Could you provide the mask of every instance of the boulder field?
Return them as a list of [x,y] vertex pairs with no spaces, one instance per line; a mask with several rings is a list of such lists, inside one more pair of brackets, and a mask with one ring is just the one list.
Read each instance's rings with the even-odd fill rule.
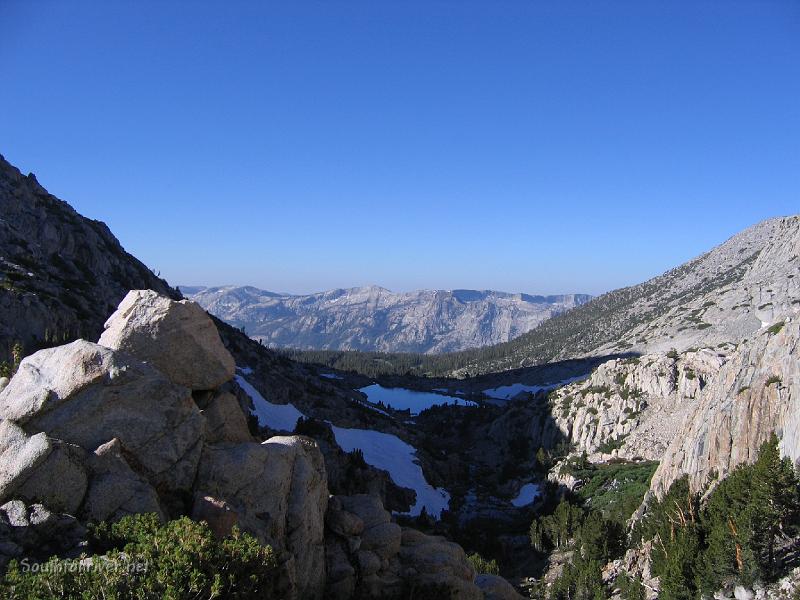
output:
[[249,432],[245,410],[237,399],[234,360],[221,341],[213,321],[195,302],[174,300],[149,290],[130,291],[106,323],[98,344],[84,340],[40,351],[24,359],[12,379],[0,390],[0,567],[13,558],[78,554],[85,538],[85,524],[94,521],[113,521],[133,513],[155,513],[163,520],[185,515],[207,522],[216,535],[224,536],[235,525],[277,550],[282,566],[282,588],[287,599],[407,597],[409,591],[429,585],[448,591],[453,598],[520,598],[510,585],[500,578],[475,575],[460,545],[395,524],[377,496],[329,496],[324,458],[315,440],[302,436],[278,436],[260,442]]

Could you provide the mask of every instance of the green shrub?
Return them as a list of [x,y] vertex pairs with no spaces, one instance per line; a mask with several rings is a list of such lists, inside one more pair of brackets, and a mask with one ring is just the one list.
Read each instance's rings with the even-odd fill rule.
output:
[[278,562],[271,548],[260,544],[256,539],[235,529],[229,537],[219,540],[214,537],[207,524],[184,517],[162,525],[155,514],[129,516],[112,525],[103,523],[92,528],[90,542],[92,549],[105,553],[92,556],[89,560],[52,558],[46,563],[27,570],[25,562],[12,561],[5,576],[0,583],[0,597],[26,600],[89,599],[185,600],[199,598],[220,598],[247,599],[279,597],[275,590],[278,574]]
[[598,446],[597,451],[604,454],[610,454],[614,450],[618,449],[622,447],[627,436],[628,435],[624,435],[616,439],[610,439],[606,440]]
[[768,333],[773,334],[773,335],[779,333],[782,329],[786,323],[783,321],[780,322],[776,323],[767,329]]
[[482,574],[499,575],[499,567],[495,559],[489,560],[485,559],[477,553],[472,553],[467,556],[467,559],[476,574]]

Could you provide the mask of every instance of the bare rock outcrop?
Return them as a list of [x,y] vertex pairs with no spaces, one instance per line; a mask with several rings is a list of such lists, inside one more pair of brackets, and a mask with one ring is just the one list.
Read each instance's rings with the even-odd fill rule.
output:
[[100,446],[89,458],[88,464],[91,475],[91,481],[83,504],[82,515],[86,521],[115,521],[127,515],[142,513],[156,513],[162,521],[166,518],[155,489],[145,478],[131,468],[125,459],[121,442],[116,438]]
[[727,360],[725,355],[710,349],[702,349],[682,353],[656,354],[607,361],[595,369],[588,379],[561,388],[550,394],[556,428],[580,452],[586,452],[590,459],[601,460],[613,457],[659,460],[681,426],[687,413],[691,411],[705,386]]
[[85,544],[86,529],[71,515],[52,511],[42,504],[27,504],[20,500],[12,500],[0,506],[0,569],[4,569],[10,560],[30,556],[38,560],[45,560],[54,555],[77,556]]
[[82,502],[87,486],[87,475],[83,463],[81,449],[58,440],[54,440],[41,433],[31,436],[11,421],[3,420],[0,424],[0,503],[15,497],[46,502],[57,510],[74,513]]
[[175,301],[150,290],[133,290],[124,298],[116,312],[107,320],[98,344],[129,353],[159,369],[174,383],[196,390],[214,389],[234,377],[235,371],[234,359],[223,345],[213,322],[198,304],[188,301]]
[[485,574],[478,574],[475,579],[475,583],[479,589],[483,592],[484,600],[522,600],[524,597],[518,593],[510,583],[501,577],[495,575]]
[[253,441],[253,437],[250,433],[245,415],[241,408],[238,400],[232,393],[222,391],[212,394],[208,402],[201,405],[202,413],[206,420],[206,431],[205,438],[207,443],[230,442],[248,442]]
[[763,328],[750,339],[739,344],[664,354],[652,354],[626,359],[611,360],[599,366],[586,381],[566,386],[551,394],[551,406],[557,426],[579,452],[586,452],[594,462],[616,457],[658,460],[660,464],[652,480],[651,489],[660,496],[679,476],[689,475],[692,488],[699,489],[713,475],[722,477],[737,465],[755,460],[760,446],[775,431],[781,440],[781,452],[796,461],[800,458],[800,342],[800,324],[793,317]]
[[97,339],[103,329],[103,323],[129,290],[147,288],[178,299],[180,295],[136,258],[127,253],[104,223],[84,217],[65,202],[48,193],[32,174],[24,175],[0,156],[0,302],[0,362],[10,360],[14,343],[20,342],[28,354],[46,345],[73,341],[78,338]]
[[797,462],[800,457],[800,342],[800,324],[795,319],[764,329],[751,340],[741,344],[706,387],[668,448],[652,480],[651,489],[658,494],[665,492],[673,481],[684,474],[689,475],[692,487],[696,489],[708,481],[712,474],[722,477],[738,464],[755,461],[760,445],[775,431],[779,436],[782,454]]
[[172,490],[189,489],[192,485],[200,454],[205,423],[188,389],[170,382],[159,370],[130,356],[84,340],[79,340],[70,344],[37,352],[23,360],[17,373],[0,395],[0,418],[13,421],[31,435],[43,432],[50,436],[91,451],[116,437],[153,484],[165,486]]
[[427,535],[411,528],[401,527],[394,523],[378,497],[365,495],[331,496],[326,519],[326,554],[328,577],[326,597],[343,600],[352,597],[375,598],[393,598],[406,597],[413,591],[422,592],[427,589],[436,589],[445,598],[481,599],[485,597],[496,598],[520,598],[508,593],[514,589],[505,581],[484,581],[489,596],[475,582],[475,575],[461,547],[440,537]]
[[325,578],[324,543],[324,518],[328,494],[323,458],[315,442],[309,438],[290,436],[271,438],[262,444],[252,443],[228,443],[208,445],[204,449],[195,486],[199,502],[205,503],[205,497],[210,496],[227,504],[236,515],[238,525],[245,531],[254,535],[261,541],[292,554],[295,560],[289,576],[296,582],[299,598],[320,598],[323,590]]

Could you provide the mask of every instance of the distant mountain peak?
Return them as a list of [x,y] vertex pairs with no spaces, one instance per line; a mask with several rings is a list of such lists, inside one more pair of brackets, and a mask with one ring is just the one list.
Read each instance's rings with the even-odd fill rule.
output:
[[394,292],[377,284],[359,287],[335,289],[306,295],[277,294],[248,286],[210,287],[186,294],[213,314],[237,327],[244,327],[249,335],[272,346],[312,349],[366,350],[436,353],[475,347],[512,339],[528,331],[544,320],[589,300],[589,295],[534,296],[486,290],[418,290],[407,292]]

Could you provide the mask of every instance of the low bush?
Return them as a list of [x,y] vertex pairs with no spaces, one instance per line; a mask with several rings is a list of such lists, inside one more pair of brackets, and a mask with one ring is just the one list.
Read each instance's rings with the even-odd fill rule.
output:
[[0,585],[0,597],[24,600],[89,599],[185,600],[199,598],[264,599],[280,597],[276,592],[279,569],[274,552],[270,547],[261,545],[256,539],[235,529],[230,536],[220,540],[215,538],[207,524],[193,521],[186,517],[161,524],[155,514],[129,516],[112,525],[103,523],[91,528],[90,547],[98,553],[77,559],[52,558],[46,563],[30,565],[25,561],[12,561]]

